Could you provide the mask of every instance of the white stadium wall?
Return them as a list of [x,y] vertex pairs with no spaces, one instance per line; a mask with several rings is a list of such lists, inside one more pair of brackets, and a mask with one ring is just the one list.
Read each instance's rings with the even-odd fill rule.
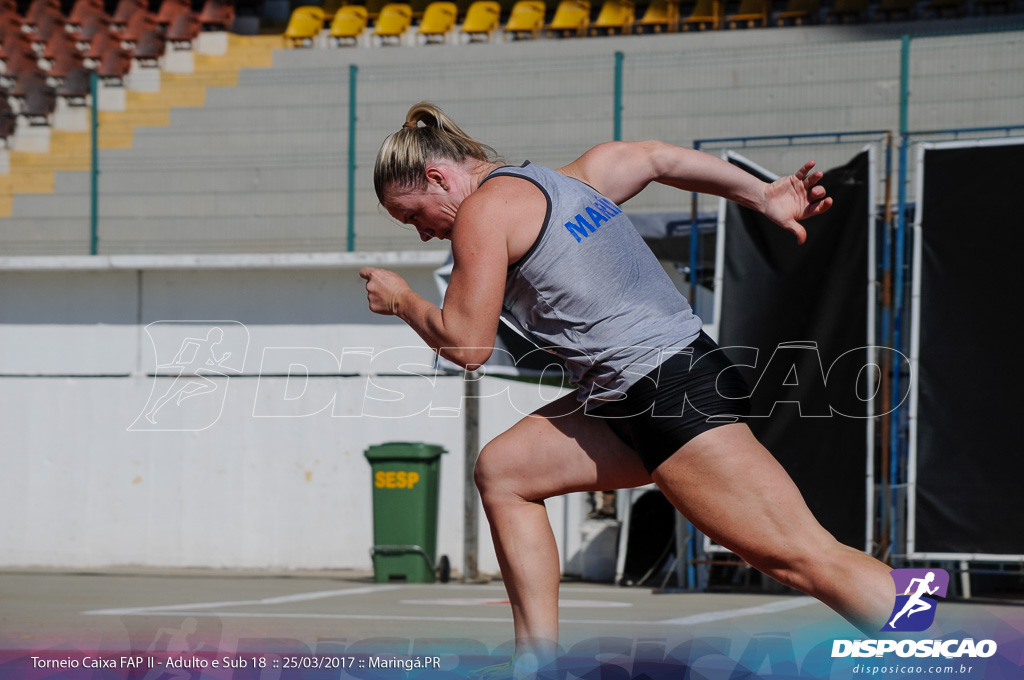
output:
[[[371,568],[371,470],[362,453],[369,446],[391,441],[425,442],[444,446],[440,481],[439,554],[447,554],[457,570],[463,565],[464,420],[437,408],[458,408],[464,388],[461,375],[402,375],[401,361],[429,362],[430,352],[401,322],[368,313],[358,268],[367,262],[396,269],[427,299],[439,299],[431,273],[442,261],[437,253],[364,253],[317,256],[0,258],[0,406],[5,424],[0,462],[0,566],[97,567],[120,565],[276,569]],[[174,382],[174,377],[154,377],[158,365],[172,362],[183,337],[203,340],[213,326],[226,329],[216,355],[232,354],[210,378],[217,388],[159,409],[150,424],[144,417]],[[485,442],[516,422],[518,410],[531,410],[554,394],[538,394],[538,387],[485,377],[482,394],[510,392],[481,401],[481,442]],[[481,510],[479,566],[483,573],[497,573],[497,564]],[[548,503],[555,532],[562,545],[565,501]],[[345,354],[340,367],[330,356],[369,346],[386,361]],[[363,401],[366,394],[396,399],[379,388],[403,393],[397,401]],[[569,525],[578,528],[581,499],[576,496]],[[569,555],[579,546],[578,530],[569,531]]]

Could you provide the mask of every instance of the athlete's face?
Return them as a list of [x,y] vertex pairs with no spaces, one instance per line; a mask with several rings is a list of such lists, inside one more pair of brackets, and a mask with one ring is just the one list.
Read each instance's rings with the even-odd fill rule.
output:
[[433,238],[449,239],[454,222],[457,208],[450,193],[431,181],[424,187],[412,189],[393,189],[386,194],[384,207],[393,218],[416,229],[422,241],[426,242]]

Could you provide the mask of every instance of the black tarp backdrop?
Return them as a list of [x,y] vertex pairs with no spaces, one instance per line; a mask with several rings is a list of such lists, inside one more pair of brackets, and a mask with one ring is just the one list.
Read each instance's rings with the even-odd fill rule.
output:
[[[719,345],[727,346],[758,348],[755,368],[739,368],[752,390],[753,414],[750,423],[752,431],[790,473],[817,519],[842,542],[859,548],[865,547],[866,514],[867,418],[866,346],[868,305],[867,292],[868,261],[869,155],[865,150],[844,166],[827,171],[821,183],[835,202],[829,212],[804,222],[809,237],[799,246],[794,237],[758,213],[733,203],[727,203]],[[727,349],[735,364],[754,363],[751,352]],[[768,179],[742,159],[733,157],[730,162],[763,179]]]
[[916,464],[915,551],[934,553],[976,553],[1024,556],[1024,459],[1019,417],[1024,368],[1015,351],[1020,344],[1021,259],[1024,252],[1024,224],[1019,203],[1024,143],[970,148],[925,150],[922,207],[922,271],[920,309],[919,415]]

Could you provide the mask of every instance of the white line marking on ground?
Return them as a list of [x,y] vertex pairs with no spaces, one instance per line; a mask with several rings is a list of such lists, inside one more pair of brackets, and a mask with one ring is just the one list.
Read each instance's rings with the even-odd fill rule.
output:
[[254,602],[254,604],[274,604],[315,600],[341,596],[368,594],[402,589],[405,586],[399,585],[382,585],[357,588],[310,592],[264,599]]
[[[180,616],[232,618],[309,619],[393,621],[454,622],[497,623],[507,624],[512,622],[511,617],[501,618],[445,617],[386,615],[336,614],[310,613],[270,613],[248,612],[232,612],[145,610],[131,610],[131,615],[148,616]],[[95,610],[82,613],[86,615],[115,615],[120,610]]]
[[746,608],[709,612],[661,621],[660,623],[671,625],[693,625],[726,619],[739,618],[749,616],[779,612],[800,608],[819,602],[812,597],[798,597],[792,599],[784,600]]
[[382,585],[376,586],[325,591],[319,591],[245,601],[232,601],[126,608],[109,609],[88,611],[82,614],[97,615],[115,615],[152,614],[159,612],[176,612],[196,610],[205,610],[223,607],[231,607],[269,605],[329,598],[334,597],[377,593],[401,589],[403,585]]
[[[491,585],[489,584],[463,584],[459,583],[439,584],[410,584],[404,584],[408,587],[415,587],[420,585],[431,590],[471,590],[476,591],[485,590],[506,591],[505,586],[500,584]],[[607,596],[610,592],[614,593],[616,589],[608,587],[582,587],[563,583],[560,590],[564,593],[601,593]],[[630,588],[622,588],[617,590],[629,592]],[[632,589],[635,590],[645,590],[643,589]]]
[[[409,584],[396,585],[381,585],[335,590],[319,591],[241,601],[231,601],[107,609],[84,611],[82,615],[119,616],[196,616],[230,618],[269,618],[436,622],[485,623],[511,623],[511,617],[456,617],[309,613],[209,611],[214,609],[295,603],[344,596],[370,594],[407,589]],[[750,607],[701,613],[672,619],[640,621],[588,619],[559,619],[562,624],[690,626],[716,621],[781,612],[816,604],[818,600],[808,597],[798,597]],[[480,588],[469,584],[444,586],[451,589]],[[571,589],[575,593],[591,591],[607,593],[607,589]],[[573,606],[573,600],[559,600],[560,607]],[[606,602],[604,606],[632,606],[628,603]],[[484,586],[489,589],[504,589],[504,586]],[[439,600],[431,604],[449,604],[453,603]],[[462,605],[468,601],[457,601]]]
[[[512,622],[511,617],[448,617],[358,614],[225,612],[186,610],[181,605],[172,610],[167,607],[147,609],[141,608],[125,610],[95,610],[82,613],[89,615],[119,615],[123,613],[145,616],[180,616],[236,618],[303,619],[382,621],[402,621],[444,623],[494,623],[507,625]],[[627,626],[654,625],[663,626],[692,625],[714,621],[785,611],[815,604],[816,599],[804,597],[745,608],[704,613],[669,620],[577,619],[560,619],[561,624],[573,624]]]
[[[418,599],[400,600],[400,604],[440,606],[509,606],[510,602],[506,599],[456,598],[446,599]],[[558,608],[597,608],[632,607],[632,603],[611,601],[558,599]]]

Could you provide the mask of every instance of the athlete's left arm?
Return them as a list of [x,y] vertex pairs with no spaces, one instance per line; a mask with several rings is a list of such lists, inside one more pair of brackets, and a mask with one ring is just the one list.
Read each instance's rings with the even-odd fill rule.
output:
[[822,176],[822,172],[813,172],[814,162],[808,162],[794,174],[768,184],[728,162],[706,153],[657,141],[640,142],[614,142],[598,145],[561,170],[564,174],[584,181],[618,204],[627,201],[653,181],[683,190],[720,196],[763,213],[782,227],[794,233],[802,244],[807,233],[798,221],[823,213],[831,207],[832,199],[825,196],[825,189],[817,184]]

